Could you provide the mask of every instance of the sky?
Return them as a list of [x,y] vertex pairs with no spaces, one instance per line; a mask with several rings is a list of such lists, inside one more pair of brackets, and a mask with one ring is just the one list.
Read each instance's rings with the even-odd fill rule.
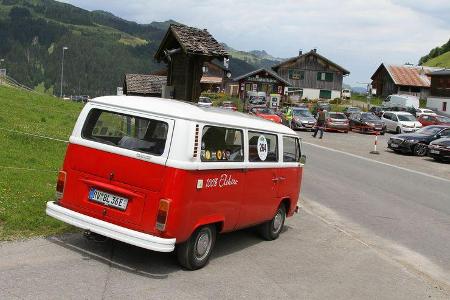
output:
[[298,55],[299,50],[307,51],[317,47],[317,52],[352,72],[343,82],[354,86],[362,86],[369,81],[372,74],[382,62],[392,64],[417,63],[419,59],[433,48],[447,42],[450,38],[450,0],[285,0],[223,0],[219,1],[207,0],[164,0],[160,1],[146,0],[127,0],[125,5],[124,0],[65,0],[63,1],[88,10],[106,10],[124,19],[145,24],[154,21],[163,21],[171,19],[190,26],[207,29],[219,41],[239,50],[265,50],[275,57],[288,58]]

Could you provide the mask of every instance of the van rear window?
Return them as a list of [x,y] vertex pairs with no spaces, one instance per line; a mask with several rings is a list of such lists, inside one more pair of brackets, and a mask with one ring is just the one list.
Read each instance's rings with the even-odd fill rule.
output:
[[145,118],[97,109],[92,109],[89,114],[85,122],[82,132],[83,138],[101,143],[106,144],[159,156],[164,153],[168,129],[168,124],[162,121]]
[[243,141],[243,134],[242,130],[212,126],[206,126],[203,128],[201,148],[201,160],[205,162],[215,162],[219,161],[223,162],[227,161],[232,162],[241,162],[244,160]]

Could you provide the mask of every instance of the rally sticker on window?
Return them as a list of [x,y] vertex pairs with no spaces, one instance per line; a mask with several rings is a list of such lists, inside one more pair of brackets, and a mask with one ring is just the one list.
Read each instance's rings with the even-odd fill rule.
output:
[[264,135],[260,135],[258,139],[257,149],[258,155],[261,161],[265,161],[267,157],[268,151],[267,141]]

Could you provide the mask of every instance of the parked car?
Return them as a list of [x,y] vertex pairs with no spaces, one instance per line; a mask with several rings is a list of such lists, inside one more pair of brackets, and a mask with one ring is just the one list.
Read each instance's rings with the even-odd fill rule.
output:
[[426,115],[436,115],[436,114],[433,110],[424,108],[417,108],[416,111],[415,115],[417,118],[425,114]]
[[405,112],[396,112],[391,111],[383,113],[381,120],[385,123],[386,127],[386,131],[395,132],[398,134],[401,133],[414,132],[421,128],[422,128],[422,124],[418,121],[416,119],[411,113]]
[[450,138],[443,138],[432,141],[428,147],[428,155],[438,161],[441,161],[450,162]]
[[207,97],[201,96],[203,97],[199,97],[198,104],[199,106],[204,107],[211,107],[213,104],[210,98],[208,97]]
[[423,156],[427,154],[428,150],[428,145],[433,141],[442,138],[446,137],[450,138],[450,127],[441,125],[431,125],[423,128],[414,133],[403,134],[399,134],[392,137],[388,140],[388,147],[396,152],[411,153],[418,156]]
[[350,115],[348,119],[349,119],[349,124],[350,130],[356,129],[362,133],[378,132],[383,135],[386,131],[386,127],[385,123],[372,113],[370,112],[364,112],[360,113],[355,113]]
[[282,123],[282,119],[276,114],[274,110],[270,108],[264,107],[258,108],[260,107],[256,107],[251,109],[250,114],[263,118],[267,120],[272,121],[276,123]]
[[349,121],[345,115],[344,113],[338,112],[327,112],[326,115],[325,131],[338,131],[348,133],[349,129]]
[[348,118],[351,114],[356,113],[360,113],[362,112],[360,108],[356,107],[346,107],[343,111],[343,112]]
[[417,119],[423,126],[436,125],[449,125],[450,127],[450,118],[445,116],[433,115],[422,115]]
[[245,112],[249,112],[252,108],[257,107],[267,107],[267,96],[265,92],[258,92],[248,91],[244,102],[244,110]]
[[341,95],[342,99],[350,99],[351,97],[351,90],[349,89],[343,89]]
[[369,112],[373,113],[375,115],[380,118],[381,118],[382,114],[385,112],[385,108],[381,106],[372,106],[369,110]]
[[317,105],[318,103],[318,107],[322,109],[327,111],[331,111],[331,105],[327,102],[318,102]]
[[[86,104],[80,114],[67,147],[64,163],[57,177],[55,201],[47,201],[46,210],[47,215],[91,233],[97,234],[139,247],[160,252],[176,252],[179,263],[186,268],[192,270],[204,267],[213,251],[217,234],[258,225],[259,232],[265,240],[276,240],[283,231],[285,219],[297,212],[305,157],[302,153],[300,140],[296,133],[285,126],[252,118],[243,114],[231,112],[225,115],[218,110],[207,110],[184,102],[154,97],[150,106],[146,97],[127,96],[97,97]],[[241,172],[243,166],[250,172]]]
[[233,110],[233,111],[237,111],[237,107],[236,106],[233,102],[229,101],[224,101],[220,107],[224,109]]
[[293,117],[291,125],[291,128],[294,129],[313,130],[316,120],[314,117],[307,108],[303,108],[293,107],[292,109],[293,113]]
[[383,102],[383,106],[387,107],[408,108],[413,108],[417,110],[419,107],[420,102],[418,98],[414,96],[410,95],[402,95],[394,94],[396,95],[391,95],[386,98]]

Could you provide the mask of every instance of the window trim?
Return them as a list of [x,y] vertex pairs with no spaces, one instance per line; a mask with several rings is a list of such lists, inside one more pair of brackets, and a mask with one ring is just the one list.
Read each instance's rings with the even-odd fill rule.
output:
[[[284,164],[290,164],[294,163],[296,164],[300,162],[301,154],[302,156],[301,150],[299,138],[297,137],[286,135],[282,135],[283,144],[281,162]],[[284,158],[285,149],[284,148],[284,141],[285,137],[287,139],[294,139],[295,143],[296,150],[298,150],[298,160],[294,161],[285,161]]]
[[[258,164],[262,163],[269,164],[276,164],[280,163],[280,151],[279,134],[275,133],[270,133],[262,131],[247,130],[247,146],[248,144],[247,154],[246,158],[248,163],[253,164]],[[250,161],[250,150],[249,152],[250,146],[249,144],[250,140],[250,133],[255,133],[267,135],[271,135],[276,137],[276,148],[275,146],[276,152],[276,160],[274,161]]]
[[[202,163],[240,163],[245,162],[245,142],[244,133],[245,133],[243,128],[238,128],[221,126],[208,124],[204,124],[206,125],[203,125],[201,130],[200,149],[199,161]],[[237,131],[241,132],[241,144],[243,153],[242,158],[242,160],[232,160],[234,161],[226,160],[203,160],[201,153],[202,149],[201,150],[201,145],[203,141],[203,133],[205,128],[207,128],[208,127],[212,127],[228,129]]]
[[[167,143],[171,141],[172,129],[169,122],[167,120],[163,120],[159,118],[155,118],[151,116],[146,116],[139,114],[130,114],[126,112],[118,110],[113,110],[107,109],[100,107],[92,107],[88,112],[85,117],[80,131],[80,135],[81,139],[98,144],[105,145],[112,148],[117,149],[129,151],[136,153],[141,153],[145,155],[150,155],[156,157],[166,157],[170,147]],[[117,145],[111,145],[111,144],[94,139],[90,138],[85,135],[85,132],[88,126],[88,122],[87,122],[95,111],[100,111],[100,116],[102,112],[104,112],[123,116],[128,117],[146,119],[150,121],[152,120],[164,123],[167,127],[166,138],[164,145],[164,150],[161,154],[157,154],[144,151],[137,149],[131,149]],[[92,131],[95,126],[93,123],[94,127],[93,126]]]

